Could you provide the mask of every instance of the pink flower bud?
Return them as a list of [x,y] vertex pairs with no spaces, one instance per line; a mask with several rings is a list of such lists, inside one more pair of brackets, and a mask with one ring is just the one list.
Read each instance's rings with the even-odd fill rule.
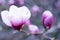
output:
[[47,28],[50,29],[53,21],[53,14],[49,11],[47,10],[43,12],[42,17],[42,22],[45,29]]
[[16,30],[20,30],[22,27],[26,22],[26,21],[30,19],[31,15],[30,11],[29,10],[26,6],[19,7],[19,8],[13,5],[12,5],[9,10],[9,11],[6,10],[1,12],[1,16],[3,21],[6,25],[10,26]]
[[37,26],[35,25],[29,25],[28,28],[32,35],[33,34],[38,34],[39,32],[39,30]]
[[9,6],[13,5],[14,3],[15,5],[15,0],[9,0],[8,3]]

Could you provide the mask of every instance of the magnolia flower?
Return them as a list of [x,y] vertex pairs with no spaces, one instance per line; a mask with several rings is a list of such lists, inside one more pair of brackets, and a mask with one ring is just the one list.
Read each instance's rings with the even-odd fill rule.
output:
[[38,34],[39,32],[39,30],[37,26],[35,25],[29,25],[28,28],[31,34]]
[[22,28],[23,24],[25,24],[26,21],[29,20],[30,16],[31,18],[31,14],[29,10],[26,6],[18,7],[17,7],[13,5],[9,8],[9,11],[5,10],[1,12],[1,17],[4,23],[7,25],[12,27],[16,30],[20,30]]
[[50,29],[53,21],[53,14],[49,11],[47,10],[43,12],[42,17],[42,22],[45,29],[48,28],[46,29]]

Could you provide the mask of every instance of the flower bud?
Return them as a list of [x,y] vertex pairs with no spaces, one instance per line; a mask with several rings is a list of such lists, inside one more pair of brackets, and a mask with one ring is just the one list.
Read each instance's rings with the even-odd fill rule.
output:
[[50,29],[53,21],[53,14],[49,11],[47,10],[43,12],[42,17],[42,23],[45,29]]
[[28,28],[32,35],[33,34],[38,34],[39,32],[39,30],[37,26],[35,25],[29,25]]

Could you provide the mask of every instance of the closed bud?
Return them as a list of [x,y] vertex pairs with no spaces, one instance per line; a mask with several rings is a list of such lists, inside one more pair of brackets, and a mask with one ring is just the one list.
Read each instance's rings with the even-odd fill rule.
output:
[[35,25],[29,25],[28,28],[31,34],[38,34],[39,32],[39,30],[37,26]]
[[53,21],[53,14],[49,11],[47,10],[43,12],[42,17],[42,23],[45,29],[50,29]]

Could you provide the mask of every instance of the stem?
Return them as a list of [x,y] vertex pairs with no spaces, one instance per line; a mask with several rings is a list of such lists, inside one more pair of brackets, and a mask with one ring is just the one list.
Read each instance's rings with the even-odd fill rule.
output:
[[45,29],[45,31],[46,33],[49,29],[48,25]]
[[60,30],[58,30],[55,35],[55,37],[50,40],[56,40],[60,32],[58,31]]
[[55,36],[54,39],[55,40],[56,40],[59,34],[59,31],[58,31]]
[[40,34],[34,35],[36,40],[36,38],[42,40],[43,40],[43,33],[38,33]]
[[26,33],[28,35],[30,35],[30,33],[26,31],[23,30],[24,26],[23,24],[22,29],[20,29],[20,31]]
[[46,27],[44,32],[42,34],[42,39],[40,40],[44,40],[44,37],[51,39],[49,37],[45,36],[45,34],[49,29],[49,27]]
[[30,35],[30,33],[21,29],[20,31],[26,33],[28,35]]
[[41,40],[44,40],[43,33],[42,36]]
[[26,34],[27,35],[23,36],[24,37],[20,40],[24,40],[31,35],[30,33],[21,29],[20,32],[22,32]]

